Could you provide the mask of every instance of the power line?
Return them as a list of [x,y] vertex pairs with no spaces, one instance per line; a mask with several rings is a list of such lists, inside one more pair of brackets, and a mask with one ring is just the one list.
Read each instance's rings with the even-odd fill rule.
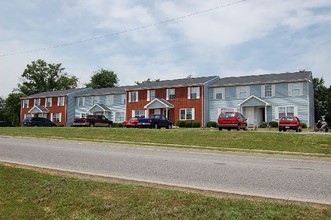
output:
[[117,36],[131,32],[149,28],[152,27],[174,22],[176,21],[183,20],[187,18],[207,13],[223,8],[235,5],[243,2],[248,0],[241,0],[226,4],[225,4],[211,8],[204,10],[195,12],[185,15],[174,18],[169,19],[159,22],[147,25],[132,28],[118,32],[97,36],[90,38],[75,41],[56,45],[37,49],[19,52],[5,54],[1,54],[0,57],[6,57],[20,55],[26,54],[43,51],[59,48],[64,47],[66,47],[95,40]]

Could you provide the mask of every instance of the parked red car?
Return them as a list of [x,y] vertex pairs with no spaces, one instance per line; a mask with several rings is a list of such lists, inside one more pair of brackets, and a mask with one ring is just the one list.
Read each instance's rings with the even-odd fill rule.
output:
[[139,117],[132,117],[134,118],[130,118],[130,119],[123,122],[123,127],[127,128],[132,127],[138,127]]
[[289,129],[292,129],[296,131],[297,132],[301,132],[302,130],[302,124],[299,119],[298,117],[294,116],[284,116],[279,120],[278,127],[280,132],[283,131],[285,132],[286,131]]
[[232,129],[241,130],[239,129],[247,130],[247,120],[241,113],[237,112],[224,112],[220,114],[218,120],[219,130],[226,129],[230,130]]

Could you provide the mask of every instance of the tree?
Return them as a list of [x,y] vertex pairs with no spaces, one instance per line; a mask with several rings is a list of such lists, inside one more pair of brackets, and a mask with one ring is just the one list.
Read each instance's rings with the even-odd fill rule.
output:
[[9,122],[13,125],[18,126],[20,123],[20,114],[21,102],[20,98],[25,94],[19,93],[10,93],[5,101],[5,107],[3,108],[3,112],[5,119],[5,121]]
[[148,82],[158,82],[161,80],[159,79],[151,80],[151,78],[148,78],[148,79],[141,81],[135,81],[136,85],[140,85]]
[[329,123],[327,124],[331,125],[331,85],[330,88],[325,87],[324,83],[325,83],[323,78],[313,78],[314,95],[315,115],[315,121],[317,121],[323,117],[321,116],[325,117],[325,120]]
[[21,77],[22,83],[18,85],[18,89],[16,89],[26,95],[30,95],[42,92],[50,91],[55,90],[62,90],[76,88],[77,86],[78,78],[75,76],[69,76],[65,71],[64,73],[65,68],[61,67],[62,63],[56,64],[48,64],[43,60],[39,59],[36,61],[32,61],[32,64],[28,64]]
[[5,105],[5,101],[1,96],[0,99],[0,121],[3,121],[5,118],[3,108],[4,110]]
[[104,88],[113,87],[117,86],[118,80],[119,82],[117,75],[112,71],[101,69],[99,70],[94,72],[94,73],[91,77],[91,79],[89,83],[85,84],[86,87],[89,87],[95,89]]

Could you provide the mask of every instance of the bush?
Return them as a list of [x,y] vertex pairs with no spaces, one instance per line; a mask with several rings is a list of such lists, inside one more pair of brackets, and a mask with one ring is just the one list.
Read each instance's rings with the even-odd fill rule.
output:
[[113,127],[123,127],[123,123],[113,123]]
[[259,128],[265,128],[269,127],[268,123],[266,122],[262,122],[259,126]]
[[200,128],[201,127],[201,123],[196,121],[193,121],[192,123],[192,127],[195,128]]
[[278,122],[274,121],[273,121],[269,123],[270,127],[275,128],[279,127],[278,126]]
[[307,124],[306,123],[302,123],[302,128],[307,128]]
[[192,121],[185,121],[185,127],[188,128],[192,128]]
[[176,127],[177,126],[182,128],[183,127],[185,127],[185,121],[177,121],[176,123]]
[[62,124],[58,124],[55,126],[60,127],[64,127],[64,125]]
[[217,122],[213,121],[210,121],[207,123],[207,127],[211,128],[210,127],[216,128],[217,126]]

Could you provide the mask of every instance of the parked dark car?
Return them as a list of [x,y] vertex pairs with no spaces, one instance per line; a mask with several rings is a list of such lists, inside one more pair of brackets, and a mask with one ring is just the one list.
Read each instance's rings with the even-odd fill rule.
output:
[[163,127],[167,129],[172,128],[173,122],[167,119],[164,115],[160,114],[154,114],[149,118],[139,118],[138,121],[138,127],[143,128],[143,127],[148,128],[152,128],[159,129]]
[[113,121],[109,120],[109,119],[102,115],[87,115],[86,118],[75,118],[73,124],[73,126],[82,126],[99,127],[112,127],[113,125]]
[[219,115],[218,120],[219,130],[225,129],[229,130],[233,129],[240,130],[240,129],[247,130],[247,120],[241,113],[237,112],[224,112]]
[[134,127],[138,127],[139,117],[135,117],[131,118],[129,120],[125,120],[123,123],[123,127],[127,128]]
[[12,127],[14,126],[10,123],[4,121],[0,121],[0,127]]
[[48,119],[41,117],[29,117],[25,119],[24,119],[22,123],[23,126],[36,127],[54,127],[57,125]]
[[290,129],[295,130],[297,132],[301,132],[302,130],[302,124],[299,119],[298,117],[294,116],[284,116],[279,120],[278,127],[280,132],[283,131],[285,132],[286,131]]

